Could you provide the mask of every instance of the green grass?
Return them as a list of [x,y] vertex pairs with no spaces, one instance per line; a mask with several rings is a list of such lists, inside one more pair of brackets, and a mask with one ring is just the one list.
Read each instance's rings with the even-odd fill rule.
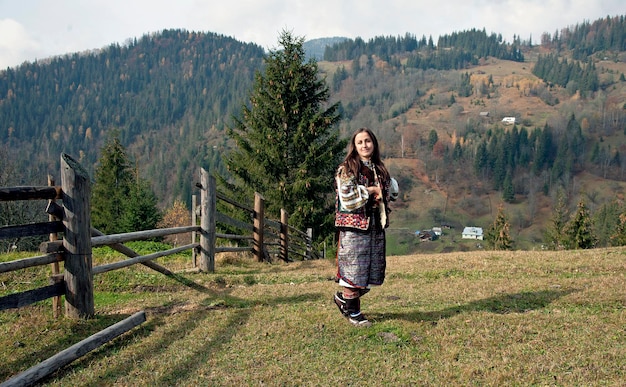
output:
[[[337,286],[332,280],[335,266],[331,260],[288,263],[257,263],[243,256],[218,259],[215,274],[198,273],[190,270],[190,258],[184,255],[158,262],[179,273],[172,279],[139,265],[94,277],[96,317],[86,321],[53,318],[50,300],[24,308],[0,312],[0,382],[7,379],[83,339],[141,310],[146,310],[147,322],[70,364],[44,381],[47,386],[165,385],[434,385],[621,385],[626,378],[626,314],[626,249],[615,248],[584,251],[550,252],[504,252],[482,251],[389,257],[387,282],[362,298],[363,312],[375,323],[369,328],[354,328],[340,315],[330,299]],[[47,267],[0,275],[0,291],[5,295],[47,276]],[[122,259],[105,250],[94,257],[95,262]],[[0,261],[17,258],[0,255]]]

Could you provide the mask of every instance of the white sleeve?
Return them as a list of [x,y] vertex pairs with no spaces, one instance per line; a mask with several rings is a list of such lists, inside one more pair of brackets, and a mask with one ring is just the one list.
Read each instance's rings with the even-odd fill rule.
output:
[[338,194],[340,205],[340,210],[351,212],[362,207],[366,204],[369,197],[369,194],[366,187],[362,185],[356,185],[353,180],[342,180],[339,176],[336,179],[338,190]]

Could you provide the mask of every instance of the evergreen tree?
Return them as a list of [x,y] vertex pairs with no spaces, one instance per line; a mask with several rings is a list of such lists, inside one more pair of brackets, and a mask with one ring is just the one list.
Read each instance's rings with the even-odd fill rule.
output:
[[229,129],[229,134],[238,146],[227,156],[226,163],[233,179],[219,178],[223,188],[235,194],[246,195],[248,202],[253,192],[258,192],[265,198],[266,212],[268,216],[278,217],[282,207],[288,212],[290,224],[297,228],[315,227],[317,237],[331,233],[334,202],[332,200],[334,171],[343,156],[346,141],[339,138],[339,130],[333,127],[340,119],[337,103],[324,108],[330,93],[324,79],[320,79],[317,63],[311,58],[306,64],[302,38],[294,38],[290,32],[281,32],[279,42],[283,49],[271,51],[266,59],[264,71],[256,74],[253,89],[249,97],[249,104],[242,106],[242,115],[234,118],[234,128]]
[[612,201],[604,204],[594,213],[593,220],[594,229],[598,239],[597,246],[602,247],[607,247],[611,245],[611,237],[616,234],[620,223],[620,206],[616,201]]
[[109,234],[142,230],[154,229],[161,216],[157,206],[157,199],[153,192],[150,188],[148,182],[138,177],[133,178],[133,172],[130,166],[130,162],[125,149],[121,144],[118,133],[114,133],[108,140],[102,150],[102,154],[96,169],[95,180],[92,190],[91,206],[92,222],[93,226],[104,233]]
[[429,132],[428,143],[428,149],[432,152],[434,145],[439,141],[437,132],[434,129]]
[[515,197],[514,187],[513,186],[511,174],[510,172],[507,172],[503,183],[502,190],[502,199],[508,203],[512,203],[514,201]]
[[488,229],[486,235],[486,242],[493,250],[511,250],[513,241],[512,241],[509,230],[510,228],[510,224],[504,210],[503,205],[499,205],[497,214],[493,224]]
[[610,238],[610,246],[622,246],[626,245],[626,212],[619,213],[619,220],[617,224],[614,232]]
[[132,183],[129,188],[129,195],[124,205],[124,212],[121,221],[122,232],[128,232],[155,229],[158,223],[161,219],[161,214],[157,207],[157,198],[146,180],[137,177]]
[[566,228],[567,242],[568,248],[579,249],[587,249],[594,248],[596,245],[598,240],[594,232],[593,227],[592,220],[582,196],[577,206],[577,210],[568,224]]
[[553,209],[552,216],[549,222],[549,228],[546,230],[545,237],[546,242],[551,249],[556,250],[564,249],[566,245],[566,241],[565,226],[566,228],[568,214],[566,197],[562,190],[557,191],[557,201]]
[[121,143],[118,132],[114,132],[107,140],[101,151],[101,156],[95,172],[95,182],[92,189],[91,206],[92,223],[95,228],[106,234],[110,234],[123,232],[124,228],[122,221],[126,202],[129,196],[132,177],[129,160],[125,149]]

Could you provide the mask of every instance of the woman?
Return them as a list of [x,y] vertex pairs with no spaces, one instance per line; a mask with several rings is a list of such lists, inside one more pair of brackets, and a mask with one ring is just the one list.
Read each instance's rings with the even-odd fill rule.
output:
[[372,286],[382,284],[385,276],[386,260],[385,243],[385,229],[388,225],[389,202],[397,197],[397,182],[390,177],[389,173],[381,159],[378,141],[370,129],[361,127],[352,136],[345,159],[339,167],[335,176],[337,200],[335,222],[338,231],[337,272],[338,283],[343,287],[343,291],[335,293],[334,300],[340,311],[355,326],[370,326],[371,324],[361,312],[360,297],[369,291]]

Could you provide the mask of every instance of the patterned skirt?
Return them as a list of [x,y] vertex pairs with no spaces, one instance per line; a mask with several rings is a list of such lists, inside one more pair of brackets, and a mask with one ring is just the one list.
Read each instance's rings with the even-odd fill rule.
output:
[[364,288],[370,285],[380,285],[384,282],[386,265],[386,249],[385,230],[377,227],[374,227],[367,231],[363,231],[346,229],[340,229],[339,234],[337,258],[337,262],[338,270],[337,275],[338,279],[357,288]]

